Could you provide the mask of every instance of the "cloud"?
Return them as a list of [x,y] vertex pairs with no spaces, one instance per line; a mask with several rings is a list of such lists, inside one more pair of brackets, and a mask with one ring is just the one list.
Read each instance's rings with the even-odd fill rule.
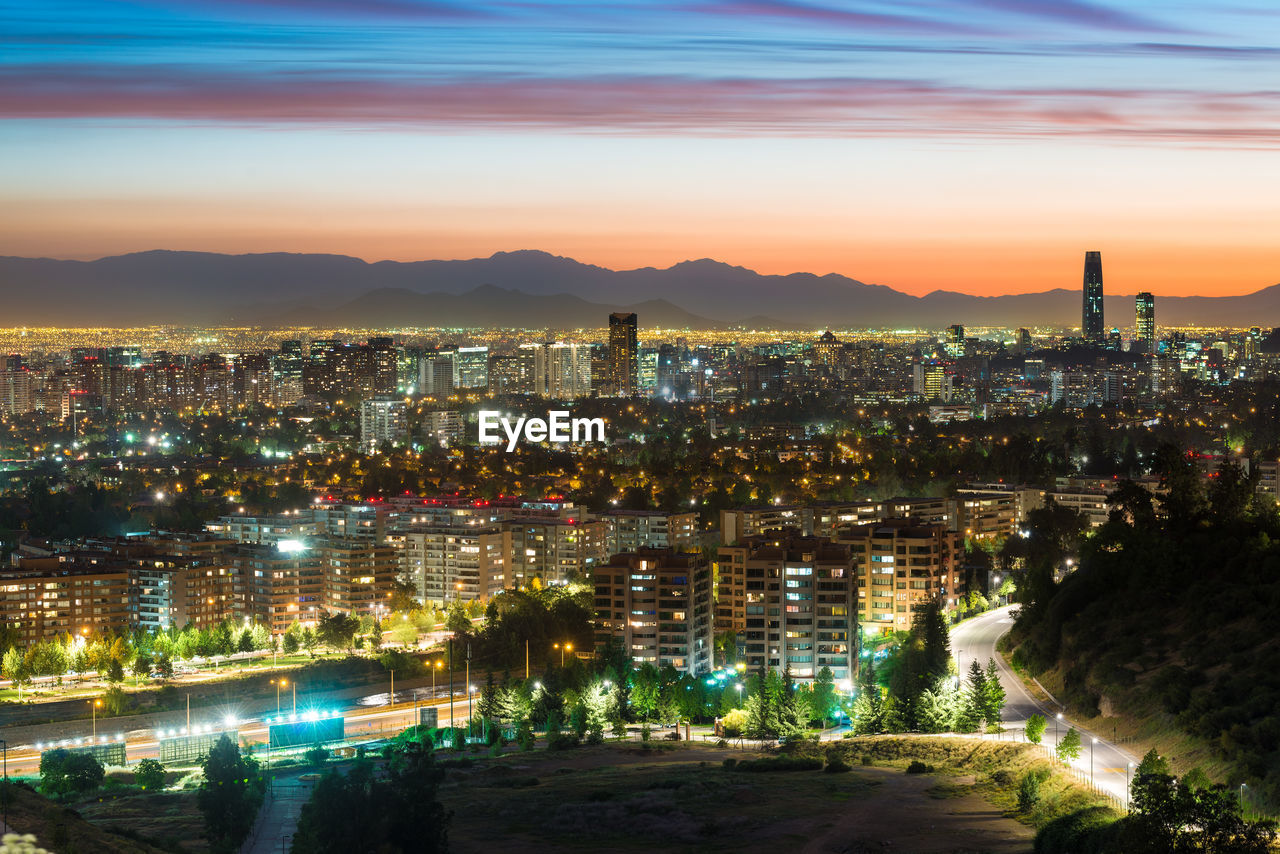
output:
[[785,80],[643,76],[537,78],[508,75],[431,80],[342,78],[304,74],[280,74],[266,79],[209,74],[189,68],[51,67],[0,70],[0,117],[42,119],[78,118],[151,120],[267,126],[318,125],[352,127],[401,126],[457,130],[608,132],[660,134],[924,137],[939,138],[1130,137],[1134,139],[1280,145],[1279,92],[1267,91],[1219,93],[1123,88],[966,88],[923,80],[829,77]]

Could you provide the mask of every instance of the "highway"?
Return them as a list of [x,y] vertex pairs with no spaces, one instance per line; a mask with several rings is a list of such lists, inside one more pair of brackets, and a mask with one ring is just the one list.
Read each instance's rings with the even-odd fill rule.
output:
[[1072,722],[1065,712],[1055,728],[1056,715],[1063,710],[1051,704],[1038,702],[1024,687],[1021,681],[996,652],[995,647],[997,640],[1012,627],[1011,606],[994,610],[954,627],[950,639],[952,652],[958,662],[961,679],[965,680],[971,662],[975,660],[985,669],[988,661],[994,658],[1000,671],[1000,680],[1007,697],[1002,723],[1006,729],[1022,730],[1028,717],[1034,713],[1043,714],[1048,724],[1042,743],[1052,749],[1073,725],[1082,738],[1081,756],[1072,764],[1086,781],[1092,771],[1094,786],[1126,803],[1128,776],[1141,758]]
[[[438,719],[441,726],[450,725],[450,706],[447,700],[423,701],[416,705],[412,700],[413,690],[397,690],[395,706],[387,706],[387,692],[362,697],[340,709],[345,718],[345,733],[347,741],[360,741],[392,736],[415,723],[417,706],[435,706],[438,710]],[[27,744],[12,743],[7,745],[7,768],[10,775],[33,776],[38,773],[41,751],[61,746],[72,748],[85,746],[92,740],[90,727],[86,726],[80,745],[72,738],[55,742]],[[115,743],[123,734],[129,765],[142,759],[158,757],[157,731],[149,729],[136,729],[120,733],[115,721],[107,719],[98,724],[98,744]],[[239,738],[263,745],[267,740],[267,724],[260,719],[235,721]],[[213,720],[208,709],[192,710],[192,730],[220,730],[226,722]],[[465,696],[452,702],[453,719],[456,726],[465,726],[468,715],[468,702]],[[165,734],[181,735],[179,730],[170,728]],[[288,716],[291,710],[287,704],[283,715]],[[477,697],[472,697],[473,710]]]

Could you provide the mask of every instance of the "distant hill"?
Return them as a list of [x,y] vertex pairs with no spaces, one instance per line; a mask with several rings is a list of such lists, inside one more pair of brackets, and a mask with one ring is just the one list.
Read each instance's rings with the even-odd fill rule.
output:
[[[623,306],[637,311],[644,326],[789,326],[797,328],[941,328],[949,324],[1072,327],[1079,324],[1080,293],[1072,288],[998,297],[980,297],[940,290],[920,298],[836,274],[765,275],[708,259],[686,261],[664,269],[611,270],[538,251],[499,252],[487,258],[373,263],[341,255],[275,253],[243,255],[158,250],[88,261],[0,257],[0,282],[5,298],[4,325],[103,325],[253,323],[306,323],[358,325],[435,326],[505,325],[552,326],[603,325],[608,312]],[[1157,322],[1168,325],[1280,325],[1280,285],[1233,297],[1162,297],[1157,293]],[[1105,300],[1108,325],[1132,326],[1133,297],[1112,295]]]

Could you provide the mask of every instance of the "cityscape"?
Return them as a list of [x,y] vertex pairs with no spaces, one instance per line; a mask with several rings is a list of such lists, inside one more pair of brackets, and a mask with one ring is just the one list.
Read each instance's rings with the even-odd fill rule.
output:
[[1280,258],[1274,188],[1275,94],[1258,83],[1274,63],[1273,8],[1250,0],[1229,8],[1112,3],[628,2],[83,2],[0,9],[0,200],[0,852],[160,854],[801,851],[811,854],[1263,854],[1280,850]]

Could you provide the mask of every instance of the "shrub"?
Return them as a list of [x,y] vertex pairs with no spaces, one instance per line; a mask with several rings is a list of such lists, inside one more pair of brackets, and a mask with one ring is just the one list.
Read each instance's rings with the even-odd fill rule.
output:
[[1018,806],[1021,811],[1028,812],[1040,802],[1040,780],[1034,772],[1028,772],[1022,778],[1018,792]]
[[96,758],[86,753],[74,753],[62,748],[44,753],[40,763],[40,788],[43,793],[56,796],[89,791],[99,787],[102,783],[105,775],[104,768]]
[[868,754],[862,754],[860,761],[862,766],[872,766],[874,763],[873,757]]
[[838,757],[834,756],[829,758],[826,766],[823,771],[829,773],[846,773],[852,770],[851,766]]
[[731,757],[723,760],[722,765],[724,769],[731,770],[736,766],[738,761],[736,758]]
[[906,767],[906,773],[911,774],[929,773],[935,770],[934,767],[918,760],[914,760]]
[[326,762],[330,757],[330,753],[327,748],[317,745],[305,751],[303,755],[305,760],[312,765],[320,765]]
[[135,782],[145,790],[153,790],[162,788],[165,780],[166,768],[157,760],[148,758],[141,761],[135,771]]

